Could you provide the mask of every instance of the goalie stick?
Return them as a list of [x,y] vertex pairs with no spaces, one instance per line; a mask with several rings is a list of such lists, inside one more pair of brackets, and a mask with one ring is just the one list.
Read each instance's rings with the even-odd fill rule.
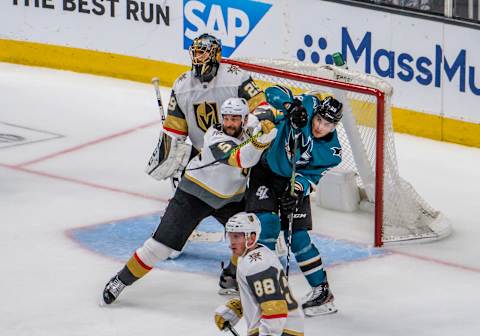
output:
[[[154,77],[151,81],[155,91],[160,117],[161,117],[162,129],[159,136],[159,140],[156,148],[152,157],[152,158],[159,154],[160,149],[162,141],[163,126],[165,119],[165,115],[164,108],[162,103],[161,92],[159,86],[160,81],[158,77]],[[179,173],[170,178],[171,186],[174,193],[179,183],[181,177]],[[158,166],[158,165],[146,171],[148,175],[152,174],[150,173],[155,170]]]
[[161,117],[162,125],[165,120],[165,115],[161,97],[161,95],[159,87],[159,83],[160,81],[158,77],[154,77],[151,81],[154,87],[156,95],[158,108],[159,108],[159,112]]
[[228,330],[235,336],[240,336],[239,334],[233,326],[231,326],[231,325],[228,321],[224,323],[226,324],[225,325]]

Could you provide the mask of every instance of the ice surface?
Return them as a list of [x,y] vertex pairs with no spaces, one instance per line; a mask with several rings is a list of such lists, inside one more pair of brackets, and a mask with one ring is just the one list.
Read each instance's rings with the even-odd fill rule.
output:
[[[164,209],[171,192],[168,182],[156,182],[142,172],[157,139],[159,128],[159,117],[153,90],[150,85],[87,75],[0,63],[0,236],[1,268],[0,335],[83,335],[96,336],[119,335],[220,335],[213,322],[213,310],[225,300],[216,294],[218,278],[213,274],[155,269],[145,278],[126,290],[115,304],[102,308],[97,305],[105,282],[123,266],[123,262],[113,256],[94,251],[72,238],[71,231],[154,214]],[[444,240],[433,243],[390,248],[386,255],[357,262],[341,262],[329,267],[328,274],[339,312],[335,315],[306,319],[306,335],[480,335],[479,307],[480,303],[480,150],[396,133],[400,172],[430,204],[439,209],[452,221],[454,233]],[[340,214],[314,207],[314,231],[332,239],[367,247],[372,241],[373,222],[366,213]],[[307,292],[308,286],[301,274],[291,277],[294,295],[299,298]],[[245,335],[243,320],[236,328]],[[165,103],[170,91],[166,88],[162,92]],[[9,137],[3,134],[17,135],[25,138]]]

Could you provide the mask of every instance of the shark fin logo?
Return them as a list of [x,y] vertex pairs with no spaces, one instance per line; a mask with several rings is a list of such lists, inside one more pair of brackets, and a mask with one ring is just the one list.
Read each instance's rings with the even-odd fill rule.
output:
[[194,38],[203,33],[209,33],[221,40],[222,46],[222,55],[227,58],[233,53],[270,9],[272,5],[251,0],[244,0],[240,1],[230,0],[184,0],[184,49],[188,49]]

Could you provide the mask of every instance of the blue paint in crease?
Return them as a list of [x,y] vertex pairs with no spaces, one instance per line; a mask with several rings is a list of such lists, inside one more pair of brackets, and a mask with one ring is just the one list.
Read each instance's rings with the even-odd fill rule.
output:
[[[142,245],[144,241],[150,237],[157,227],[160,220],[160,214],[136,217],[93,226],[70,230],[70,235],[83,246],[92,251],[126,262],[132,255],[135,250]],[[199,242],[189,241],[180,257],[174,260],[168,260],[157,263],[156,267],[167,270],[219,275],[221,261],[229,262],[230,252],[227,241],[213,242]],[[312,240],[319,250],[324,264],[327,267],[336,264],[362,260],[388,254],[388,251],[325,237],[317,234],[311,233]],[[223,232],[223,226],[214,219],[210,217],[200,223],[196,230],[204,232]],[[291,268],[292,273],[299,273],[298,267],[292,257],[293,261]]]

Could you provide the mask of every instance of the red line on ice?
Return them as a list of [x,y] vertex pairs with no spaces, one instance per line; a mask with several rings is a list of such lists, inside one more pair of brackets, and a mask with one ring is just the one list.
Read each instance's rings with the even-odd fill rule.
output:
[[111,140],[111,139],[126,135],[135,131],[146,128],[159,123],[157,119],[156,121],[152,121],[142,125],[116,133],[94,140],[80,145],[47,155],[39,158],[15,165],[18,167],[24,167],[30,165],[53,158],[69,153],[103,142]]
[[48,173],[20,167],[11,165],[4,164],[0,163],[0,167],[3,167],[35,175],[69,182],[93,188],[127,195],[141,198],[151,200],[167,203],[168,199],[158,197],[121,189],[114,187],[106,186],[90,182],[67,177],[60,176]]

